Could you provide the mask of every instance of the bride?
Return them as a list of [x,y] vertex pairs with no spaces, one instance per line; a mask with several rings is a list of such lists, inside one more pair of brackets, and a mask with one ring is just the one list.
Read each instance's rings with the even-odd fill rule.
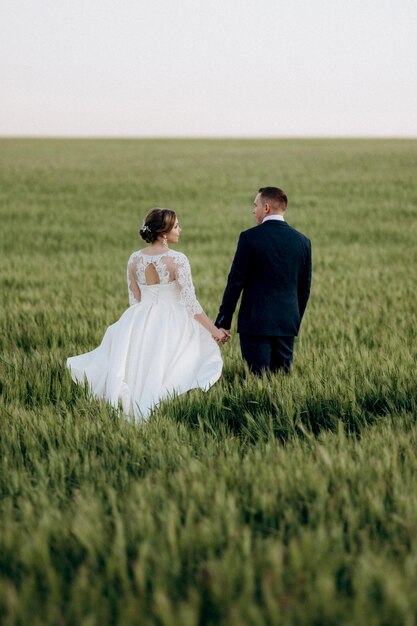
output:
[[140,232],[141,237],[150,245],[130,255],[127,268],[128,293],[130,306],[123,314],[119,320],[107,328],[100,346],[88,353],[68,358],[67,365],[75,382],[83,383],[86,379],[93,395],[105,399],[117,408],[120,402],[124,413],[139,420],[146,419],[152,409],[164,398],[196,388],[207,390],[219,379],[222,369],[222,360],[217,342],[227,342],[227,336],[213,324],[204,312],[196,298],[188,259],[183,253],[171,250],[169,244],[178,242],[181,230],[175,212],[169,209],[154,208],[149,211]]

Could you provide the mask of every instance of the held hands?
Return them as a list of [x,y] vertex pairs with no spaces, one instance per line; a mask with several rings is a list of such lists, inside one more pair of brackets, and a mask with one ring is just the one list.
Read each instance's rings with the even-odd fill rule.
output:
[[216,327],[216,331],[212,333],[212,336],[214,340],[218,343],[222,343],[223,344],[227,342],[230,339],[231,335],[230,331],[227,330],[222,328],[217,329]]
[[207,316],[204,312],[195,315],[194,319],[202,325],[211,335],[214,340],[218,343],[225,343],[230,339],[231,333],[227,330],[223,328],[217,328],[211,320]]

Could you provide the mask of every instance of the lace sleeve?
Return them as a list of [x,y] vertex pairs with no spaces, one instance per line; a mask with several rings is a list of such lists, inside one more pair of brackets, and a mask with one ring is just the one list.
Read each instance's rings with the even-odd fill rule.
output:
[[196,297],[192,278],[190,265],[188,259],[185,255],[181,254],[176,259],[175,277],[178,283],[180,291],[180,298],[187,310],[192,316],[202,313],[203,310]]
[[136,270],[137,259],[135,253],[133,253],[128,262],[127,269],[127,281],[128,289],[129,305],[131,306],[136,304],[141,301],[141,294],[137,279]]

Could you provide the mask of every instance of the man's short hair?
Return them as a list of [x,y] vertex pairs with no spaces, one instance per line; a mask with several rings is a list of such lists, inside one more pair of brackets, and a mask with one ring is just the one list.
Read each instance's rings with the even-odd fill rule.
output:
[[277,205],[287,207],[288,201],[287,196],[282,189],[275,187],[263,187],[258,190],[258,193],[260,193],[263,202],[269,201],[270,202]]

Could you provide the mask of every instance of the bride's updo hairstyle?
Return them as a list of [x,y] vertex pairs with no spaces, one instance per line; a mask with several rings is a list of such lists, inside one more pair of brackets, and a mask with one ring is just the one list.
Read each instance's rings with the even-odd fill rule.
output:
[[157,240],[159,236],[167,233],[171,231],[175,225],[176,219],[176,214],[173,210],[164,208],[151,208],[145,217],[143,224],[139,231],[141,238],[146,242],[152,244]]

